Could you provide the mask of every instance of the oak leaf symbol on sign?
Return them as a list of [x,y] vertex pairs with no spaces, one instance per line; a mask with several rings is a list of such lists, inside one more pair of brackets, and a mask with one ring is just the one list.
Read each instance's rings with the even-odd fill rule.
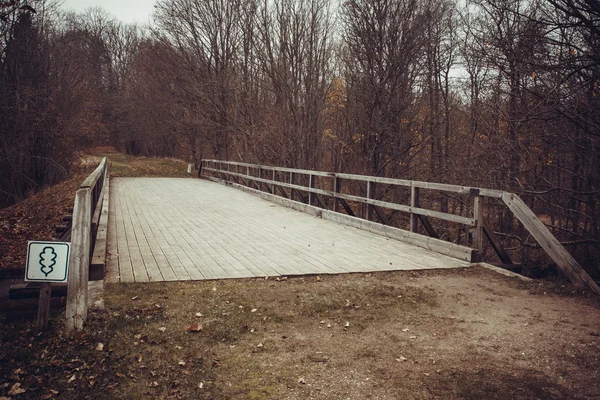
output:
[[39,263],[41,266],[41,272],[45,274],[46,277],[53,272],[53,267],[56,263],[57,254],[53,247],[47,246],[42,251],[39,256],[40,258]]

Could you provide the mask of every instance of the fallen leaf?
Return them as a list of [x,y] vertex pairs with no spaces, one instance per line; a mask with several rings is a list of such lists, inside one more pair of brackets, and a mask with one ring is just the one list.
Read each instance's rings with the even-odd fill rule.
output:
[[298,383],[301,384],[306,384],[306,382],[304,378],[302,377],[298,379]]
[[260,343],[255,347],[259,348],[263,348],[264,347],[263,343]]
[[17,382],[11,388],[8,393],[9,396],[15,396],[23,393],[27,390],[22,388],[21,387],[21,383]]
[[52,389],[49,389],[50,392],[54,395],[58,395],[59,393],[60,392]]
[[149,387],[158,387],[159,385],[157,381],[153,381],[153,382],[149,384]]
[[19,368],[13,371],[14,376],[15,375],[19,375],[23,373],[23,370],[20,368]]
[[204,386],[203,382],[200,382],[198,386],[201,390],[202,388],[203,390]]
[[182,367],[184,367],[186,364],[186,362],[182,360],[180,361],[179,361],[178,365]]
[[402,356],[401,356],[395,360],[398,362],[406,361],[407,359],[406,357]]
[[165,327],[160,327],[158,330],[161,332],[164,332],[168,329]]
[[104,349],[104,344],[102,343],[98,343],[96,347],[96,351],[103,351]]
[[76,379],[76,375],[74,374],[69,378],[70,379],[66,382],[71,383]]
[[347,321],[346,321],[344,326],[346,327],[350,327],[350,323]]
[[192,324],[187,327],[187,331],[190,332],[199,332],[203,330],[203,329],[202,325],[195,323],[193,324]]
[[195,315],[195,317],[199,318],[202,317],[204,317],[202,316],[204,315],[199,312],[198,311]]
[[402,329],[402,332],[408,332],[409,330],[409,328],[406,328]]
[[[50,393],[43,395],[39,398],[42,400],[48,400],[52,398],[54,396]],[[5,398],[0,398],[0,399],[4,399]]]
[[409,339],[415,339],[418,337],[416,336],[410,336]]
[[134,296],[130,299],[132,300],[136,300],[140,297],[137,296]]
[[258,311],[257,309],[252,309],[251,312],[254,313]]

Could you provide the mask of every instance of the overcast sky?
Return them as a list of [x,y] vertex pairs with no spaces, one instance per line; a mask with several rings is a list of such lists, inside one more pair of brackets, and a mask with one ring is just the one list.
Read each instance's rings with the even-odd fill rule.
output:
[[62,7],[65,10],[71,10],[79,12],[91,7],[99,7],[104,9],[121,21],[128,23],[135,22],[139,24],[143,24],[150,21],[153,10],[153,6],[156,0],[63,0]]

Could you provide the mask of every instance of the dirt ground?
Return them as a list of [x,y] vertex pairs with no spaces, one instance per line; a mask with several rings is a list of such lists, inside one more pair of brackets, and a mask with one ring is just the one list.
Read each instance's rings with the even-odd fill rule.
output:
[[150,398],[175,399],[600,399],[600,299],[572,292],[570,287],[506,277],[479,266],[470,269],[299,277],[277,280],[265,279],[108,285],[105,289],[105,309],[92,311],[86,332],[64,337],[60,332],[61,321],[54,319],[52,330],[38,337],[33,331],[34,320],[4,316],[0,333],[3,345],[0,354],[0,396],[25,399],[133,399]]

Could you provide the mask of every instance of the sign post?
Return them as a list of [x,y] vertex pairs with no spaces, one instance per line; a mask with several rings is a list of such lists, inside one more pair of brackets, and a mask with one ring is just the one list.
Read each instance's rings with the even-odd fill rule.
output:
[[51,296],[52,282],[66,282],[68,274],[68,265],[70,249],[70,243],[60,242],[44,242],[28,241],[27,263],[26,268],[25,281],[36,282],[41,282],[38,312],[37,327],[38,331],[42,331],[47,327]]

